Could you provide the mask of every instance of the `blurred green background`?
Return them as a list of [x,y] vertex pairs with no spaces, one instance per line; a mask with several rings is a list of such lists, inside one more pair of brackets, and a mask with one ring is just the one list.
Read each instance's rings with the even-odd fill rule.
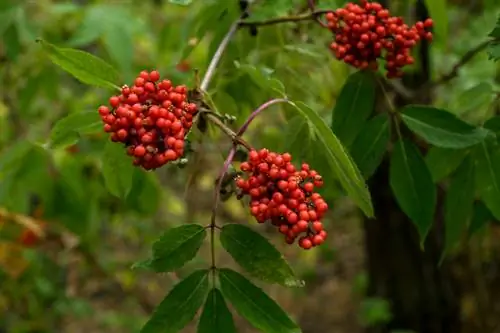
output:
[[[125,85],[142,69],[157,69],[177,84],[193,85],[195,68],[203,74],[218,44],[231,24],[239,15],[237,1],[194,1],[187,7],[160,1],[101,1],[1,0],[0,5],[0,223],[0,332],[16,333],[27,332],[136,332],[178,278],[209,262],[204,253],[176,274],[156,274],[130,269],[133,263],[148,256],[151,243],[166,228],[188,222],[208,223],[214,180],[230,146],[227,139],[215,131],[210,131],[210,138],[194,137],[192,143],[196,152],[183,170],[172,165],[150,174],[137,170],[131,195],[123,202],[105,191],[101,172],[102,147],[107,137],[90,127],[89,134],[60,142],[57,149],[48,150],[43,147],[55,122],[70,113],[95,109],[107,101],[110,91],[85,86],[51,64],[35,41],[39,37],[59,46],[78,48],[102,57],[119,68]],[[237,117],[235,127],[255,108],[276,94],[271,86],[283,84],[291,99],[305,101],[329,121],[339,90],[352,70],[334,59],[327,49],[331,35],[315,23],[303,22],[261,27],[255,37],[242,28],[231,43],[209,91],[218,111]],[[312,251],[286,246],[272,228],[259,227],[285,255],[306,283],[304,290],[263,286],[299,323],[305,332],[354,333],[391,319],[391,309],[387,300],[365,296],[368,278],[364,270],[364,249],[363,228],[359,213],[348,199],[340,198],[334,183],[325,194],[334,209],[325,221],[330,236],[326,245]],[[500,228],[490,225],[450,255],[454,278],[461,291],[461,317],[465,332],[475,332],[481,327],[500,327]],[[500,5],[497,1],[456,1],[449,2],[447,15],[449,36],[440,36],[432,46],[433,76],[446,72],[459,57],[485,38],[495,24]],[[461,71],[460,76],[436,94],[436,104],[453,110],[471,122],[482,123],[498,88],[497,66],[481,53]],[[246,138],[256,147],[292,151],[299,159],[307,156],[314,168],[323,169],[321,152],[314,151],[302,134],[307,128],[285,107],[273,107],[255,122]],[[306,1],[277,1],[273,6],[256,4],[252,19],[262,19],[303,11]],[[21,246],[17,240],[26,223],[46,222],[50,235],[31,247]],[[221,205],[219,219],[223,222],[253,223],[244,207],[234,198]],[[393,1],[392,6],[400,15],[409,15],[412,1]],[[336,8],[342,1],[320,1],[321,8]],[[233,265],[227,254],[220,250],[218,262]],[[245,322],[237,320],[241,332],[254,332]],[[195,332],[194,323],[185,332]]]

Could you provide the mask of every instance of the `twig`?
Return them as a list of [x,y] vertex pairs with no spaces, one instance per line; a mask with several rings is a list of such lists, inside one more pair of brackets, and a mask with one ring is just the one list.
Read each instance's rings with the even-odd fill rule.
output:
[[45,238],[45,233],[43,229],[40,225],[40,221],[29,216],[19,214],[10,212],[6,209],[0,206],[0,218],[2,219],[9,220],[13,222],[17,223],[32,231],[37,237],[41,238]]
[[251,21],[240,21],[238,26],[264,26],[277,24],[291,22],[298,22],[302,21],[315,20],[318,16],[333,11],[331,10],[317,10],[312,12],[304,14],[285,16],[273,18],[265,20]]
[[431,85],[431,88],[435,86],[444,84],[448,82],[457,77],[461,68],[469,62],[479,53],[485,49],[495,39],[489,39],[484,41],[465,53],[461,58],[452,68],[449,72],[443,75]]
[[238,137],[242,136],[247,129],[248,127],[255,118],[263,111],[269,107],[275,104],[282,103],[287,103],[292,104],[288,99],[280,98],[276,98],[278,99],[273,99],[263,104],[258,108],[254,111],[252,113],[241,127],[236,134],[237,138]]
[[206,91],[225,50],[227,47],[230,41],[238,29],[240,24],[240,20],[238,20],[233,23],[225,36],[219,45],[213,57],[212,58],[207,70],[200,85],[200,89],[203,91]]

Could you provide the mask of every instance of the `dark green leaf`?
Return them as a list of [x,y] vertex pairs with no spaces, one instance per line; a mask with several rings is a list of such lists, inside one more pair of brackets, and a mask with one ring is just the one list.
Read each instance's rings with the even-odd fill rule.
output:
[[79,112],[70,114],[56,122],[50,133],[48,145],[54,148],[61,148],[69,146],[76,143],[82,134],[94,133],[102,130],[102,122],[97,111],[87,111],[85,112]]
[[132,185],[134,169],[131,157],[127,155],[124,146],[118,143],[107,141],[103,154],[102,161],[102,171],[106,187],[110,193],[120,198],[125,199],[130,191]]
[[262,236],[248,227],[238,224],[227,224],[222,229],[220,236],[220,240],[222,245],[229,253],[237,263],[253,276],[267,282],[280,284],[286,286],[302,286],[303,282],[297,279],[292,270],[279,251]]
[[419,232],[422,245],[432,224],[436,205],[436,189],[429,171],[423,158],[417,148],[410,141],[400,140],[395,144],[390,163],[390,185],[397,201],[401,208],[413,222],[416,226]]
[[499,139],[500,137],[500,116],[494,116],[486,121],[484,124],[484,128],[488,129],[495,133]]
[[447,252],[453,248],[459,241],[462,234],[467,228],[468,222],[472,215],[475,192],[474,179],[474,161],[469,155],[456,171],[453,176],[446,195],[445,206],[445,247],[443,253],[443,259]]
[[40,39],[38,42],[40,43],[52,62],[82,82],[91,85],[110,88],[119,89],[117,85],[120,76],[118,72],[110,65],[103,60],[89,53],[79,50],[68,48],[60,48]]
[[230,301],[236,311],[256,328],[261,331],[268,333],[299,333],[301,330],[276,303],[259,288],[253,284],[242,275],[230,269],[219,269],[219,275],[220,285],[222,293],[226,299]]
[[414,132],[430,143],[438,147],[447,148],[453,148],[458,149],[472,146],[484,140],[490,131],[481,128],[477,128],[459,119],[453,114],[445,110],[427,106],[412,105],[405,107],[402,111],[402,118],[406,125]]
[[198,326],[197,333],[236,333],[236,329],[233,320],[232,314],[231,314],[219,289],[215,288],[210,291],[210,292],[207,298]]
[[107,51],[110,56],[123,72],[130,73],[133,61],[135,47],[131,29],[117,29],[116,26],[112,26],[108,25],[103,35],[103,41]]
[[318,138],[317,142],[321,143],[321,148],[318,147],[325,155],[331,168],[346,191],[349,196],[368,217],[373,217],[373,208],[370,193],[366,185],[362,175],[340,141],[331,130],[322,118],[313,110],[304,103],[296,103],[297,109],[310,123],[313,126]]
[[369,73],[362,71],[358,71],[349,77],[343,87],[337,100],[332,117],[332,130],[345,146],[350,146],[360,132],[363,124],[373,111],[375,101],[376,87],[374,76]]
[[495,218],[500,219],[500,147],[492,143],[483,143],[474,150],[476,162],[476,187],[482,200],[495,217]]
[[137,263],[134,267],[147,268],[159,272],[169,272],[174,271],[182,267],[196,256],[206,236],[206,230],[203,226],[194,224],[187,224],[167,230],[153,245],[153,253],[152,258],[144,262]]
[[387,114],[382,114],[375,117],[366,123],[364,125],[361,129],[360,133],[355,140],[351,148],[351,153],[353,158],[364,177],[366,179],[370,178],[380,164],[386,151],[386,149],[390,139],[390,121]]
[[431,147],[427,154],[425,159],[428,168],[431,173],[434,182],[437,182],[445,178],[453,172],[461,163],[468,154],[470,150],[464,149],[455,149],[435,147]]
[[208,278],[208,270],[198,270],[193,273],[177,284],[157,307],[152,316],[141,329],[140,333],[176,333],[183,329],[195,316],[200,307],[202,306],[209,289]]
[[447,7],[447,0],[425,0],[425,4],[429,12],[430,16],[434,22],[434,31],[438,38],[443,42],[447,41],[448,37],[448,19],[449,15]]
[[469,228],[468,232],[470,236],[471,236],[478,232],[491,221],[495,219],[491,212],[482,201],[475,201],[473,209],[473,214]]

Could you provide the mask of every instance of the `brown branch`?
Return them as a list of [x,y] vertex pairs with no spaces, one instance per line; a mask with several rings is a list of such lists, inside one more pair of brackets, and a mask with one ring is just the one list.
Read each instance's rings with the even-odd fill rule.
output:
[[41,238],[45,238],[45,233],[41,225],[42,221],[40,221],[32,217],[15,213],[9,212],[5,207],[0,207],[0,219],[15,222],[32,231],[37,237]]
[[318,16],[333,11],[331,10],[317,10],[312,12],[304,14],[285,16],[273,18],[265,20],[249,21],[240,21],[238,26],[264,26],[277,24],[291,22],[298,22],[311,20],[315,20]]
[[469,62],[479,53],[486,49],[489,44],[496,39],[488,39],[479,44],[464,54],[461,58],[452,68],[449,72],[441,76],[438,80],[433,83],[433,86],[441,85],[446,83],[457,77],[459,74],[459,70]]

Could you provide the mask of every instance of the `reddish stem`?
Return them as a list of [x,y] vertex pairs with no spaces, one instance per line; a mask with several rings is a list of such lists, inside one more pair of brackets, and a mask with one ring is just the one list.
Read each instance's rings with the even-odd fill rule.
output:
[[283,98],[276,98],[278,99],[273,99],[263,104],[258,108],[254,111],[252,113],[241,127],[236,134],[237,138],[243,135],[248,128],[252,121],[263,111],[269,107],[275,104],[282,103],[288,103],[292,105],[292,102],[287,99]]

